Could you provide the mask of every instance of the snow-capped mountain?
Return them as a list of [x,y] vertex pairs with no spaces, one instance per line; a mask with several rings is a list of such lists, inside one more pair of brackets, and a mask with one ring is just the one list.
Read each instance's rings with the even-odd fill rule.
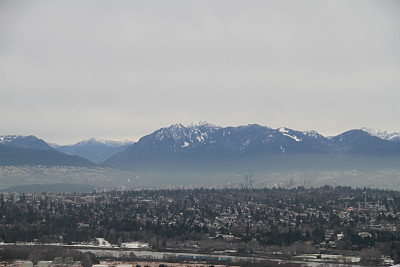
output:
[[52,149],[46,142],[32,135],[27,136],[17,135],[6,135],[4,136],[0,136],[0,144],[2,144],[8,146],[12,146],[21,148],[36,149],[43,149],[48,150]]
[[123,150],[130,145],[131,145],[135,142],[129,141],[122,141],[102,140],[98,140],[94,138],[92,138],[79,142],[73,145],[69,145],[61,146],[56,147],[57,150],[69,155],[76,155],[89,160],[96,163],[100,163],[115,154]]
[[5,166],[10,165],[14,166],[27,165],[56,166],[83,166],[88,167],[96,165],[85,159],[75,156],[66,155],[53,149],[44,141],[32,135],[28,136],[14,135],[7,135],[5,136],[0,136],[0,166]]
[[255,124],[236,127],[221,127],[206,123],[185,126],[177,124],[162,128],[149,135],[143,137],[136,143],[106,160],[105,165],[115,167],[136,167],[142,164],[155,166],[159,163],[170,165],[183,165],[187,163],[204,165],[230,162],[234,164],[248,164],[256,162],[266,164],[275,161],[282,165],[284,161],[296,159],[298,163],[306,161],[313,166],[324,159],[327,161],[345,157],[374,156],[381,156],[400,157],[400,144],[379,138],[361,130],[351,130],[331,138],[327,138],[315,131],[297,131],[283,127],[276,129]]
[[142,138],[135,144],[128,149],[132,153],[140,149],[142,155],[149,153],[185,153],[189,151],[197,153],[205,152],[208,153],[225,151],[230,153],[234,152],[249,153],[268,147],[270,149],[278,149],[279,152],[282,145],[296,150],[298,146],[305,146],[316,143],[323,143],[327,141],[323,136],[316,133],[311,134],[284,128],[275,129],[255,124],[244,126],[224,128],[206,123],[201,124],[192,124],[186,127],[181,124],[170,125],[170,127],[162,128],[149,135]]
[[84,140],[77,143],[73,146],[85,146],[89,145],[100,144],[105,145],[109,147],[119,147],[133,144],[135,142],[128,140],[116,141],[104,139],[89,138],[89,139]]
[[173,141],[174,151],[176,151],[181,148],[186,149],[184,148],[194,147],[206,144],[210,142],[212,137],[216,130],[220,129],[220,127],[211,124],[205,123],[194,123],[187,127],[186,127],[181,124],[176,124],[171,126],[167,128],[163,128],[153,133],[155,139],[159,144],[164,143],[169,143],[168,140]]
[[[292,164],[296,167],[310,166],[315,169],[324,166],[333,166],[335,162],[345,159],[339,164],[351,166],[356,158],[361,166],[366,158],[378,158],[384,162],[400,165],[400,142],[396,141],[399,135],[395,133],[388,133],[384,131],[360,130],[351,130],[333,137],[325,137],[315,131],[299,131],[283,127],[275,129],[255,124],[235,127],[222,127],[203,122],[187,125],[177,124],[162,128],[141,138],[138,142],[88,139],[73,145],[65,146],[49,145],[44,141],[34,136],[13,136],[9,135],[0,137],[0,145],[2,160],[6,161],[18,153],[18,158],[24,158],[26,162],[36,162],[29,159],[29,155],[35,154],[35,159],[46,158],[46,162],[50,162],[47,155],[41,155],[33,153],[28,149],[41,150],[56,150],[65,154],[82,157],[96,163],[103,162],[103,166],[119,168],[140,168],[145,165],[149,168],[156,168],[160,165],[180,167],[189,164],[208,168],[212,165],[217,166],[248,166],[268,168],[286,167]],[[374,166],[372,161],[365,165]],[[61,159],[60,155],[56,156]]]
[[400,142],[400,134],[399,132],[380,130],[382,129],[375,129],[363,127],[363,128],[360,129],[368,133],[373,136],[375,136],[381,139],[398,142]]

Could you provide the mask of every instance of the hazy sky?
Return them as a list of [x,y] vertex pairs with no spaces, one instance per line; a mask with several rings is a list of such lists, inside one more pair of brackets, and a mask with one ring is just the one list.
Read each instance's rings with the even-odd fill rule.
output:
[[283,126],[299,130],[316,130],[325,135],[332,135],[363,126],[400,132],[400,1],[370,0],[298,1],[243,1],[226,0],[138,1],[81,1],[35,1],[1,0],[0,8],[0,134],[32,134],[47,141],[62,144],[70,144],[90,137],[134,140],[159,128],[180,122],[186,125],[193,121],[205,121],[222,126],[233,126],[255,123],[276,128]]

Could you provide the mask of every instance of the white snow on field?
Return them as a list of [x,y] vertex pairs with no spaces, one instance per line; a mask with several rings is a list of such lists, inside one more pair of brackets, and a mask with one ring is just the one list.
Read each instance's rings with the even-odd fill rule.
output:
[[[87,243],[84,242],[80,243],[69,244],[69,245],[61,243],[49,243],[41,244],[39,245],[52,246],[62,246],[81,247],[96,248],[100,247],[105,248],[114,248],[118,247],[118,246],[110,244],[108,241],[103,238],[96,238],[96,241],[94,241]],[[149,248],[149,244],[147,243],[141,242],[135,241],[137,242],[133,242],[121,243],[121,248],[140,249],[145,248]],[[12,245],[16,245],[33,246],[38,245],[38,243],[32,242],[24,242],[8,243],[0,242],[0,246]]]
[[101,247],[112,247],[110,243],[106,240],[103,238],[96,238],[96,240],[97,240],[99,244],[98,246]]
[[124,248],[134,248],[132,249],[141,248],[147,248],[150,246],[146,243],[138,242],[130,242],[128,243],[121,243],[121,247]]
[[319,262],[328,261],[334,261],[346,263],[357,263],[361,261],[360,257],[350,256],[337,255],[325,254],[302,254],[294,257],[294,258],[309,261]]

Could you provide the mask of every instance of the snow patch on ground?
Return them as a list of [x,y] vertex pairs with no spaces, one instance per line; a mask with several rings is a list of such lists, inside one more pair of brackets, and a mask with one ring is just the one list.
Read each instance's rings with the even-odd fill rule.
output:
[[[81,247],[96,248],[100,247],[105,248],[115,248],[119,247],[115,245],[111,245],[108,241],[103,238],[94,238],[97,240],[88,243],[84,242],[80,243],[69,244],[57,243],[47,243],[41,244],[43,243],[29,242],[24,242],[8,243],[0,242],[0,246],[10,245],[11,246],[19,245],[30,246],[34,246],[40,244],[40,245],[49,246],[60,246]],[[130,248],[135,249],[148,248],[150,247],[148,243],[141,242],[137,241],[133,242],[131,242],[121,243],[120,247],[123,248]]]
[[121,243],[121,247],[124,248],[130,248],[135,249],[144,248],[148,248],[149,246],[149,244],[141,242],[129,242],[127,243]]
[[97,242],[99,243],[98,246],[101,247],[112,247],[110,243],[106,240],[103,238],[96,238]]

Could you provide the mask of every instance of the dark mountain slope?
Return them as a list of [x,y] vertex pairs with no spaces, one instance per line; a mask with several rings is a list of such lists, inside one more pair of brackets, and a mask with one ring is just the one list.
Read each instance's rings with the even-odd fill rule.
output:
[[350,154],[368,155],[372,156],[381,157],[387,157],[394,156],[396,157],[400,155],[400,143],[386,140],[373,136],[366,132],[361,130],[350,130],[339,135],[335,137],[331,140],[338,152]]
[[16,147],[12,146],[0,145],[0,166],[11,166],[32,165],[55,166],[68,166],[91,167],[96,166],[95,164],[85,159],[75,156],[66,155],[60,152],[53,150],[31,149]]

